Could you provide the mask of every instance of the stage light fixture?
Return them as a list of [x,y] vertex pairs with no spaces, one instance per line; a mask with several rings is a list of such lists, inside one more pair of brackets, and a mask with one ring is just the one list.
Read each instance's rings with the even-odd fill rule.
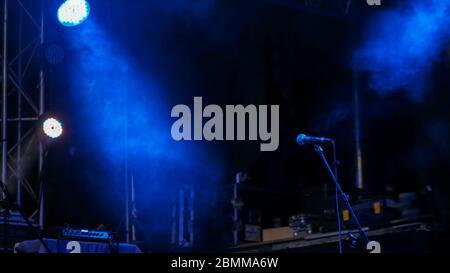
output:
[[49,118],[45,120],[43,124],[43,130],[46,136],[47,136],[52,139],[55,139],[61,136],[63,132],[63,128],[61,122],[60,122],[54,118]]
[[90,6],[87,0],[66,0],[59,8],[57,14],[59,20],[61,24],[67,27],[71,27],[76,26],[84,22],[88,17],[90,13]]

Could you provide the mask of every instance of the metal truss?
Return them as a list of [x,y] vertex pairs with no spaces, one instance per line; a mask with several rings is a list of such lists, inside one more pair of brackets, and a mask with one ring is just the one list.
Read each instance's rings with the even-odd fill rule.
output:
[[[2,0],[2,12],[3,46],[1,55],[2,71],[1,81],[2,85],[2,111],[1,120],[2,128],[1,179],[9,188],[16,187],[16,202],[20,207],[27,195],[35,206],[35,212],[29,217],[43,229],[44,223],[44,188],[42,176],[42,172],[44,157],[44,147],[36,133],[37,124],[44,111],[44,96],[45,92],[44,77],[44,71],[39,52],[41,52],[44,42],[44,18],[42,6],[42,1],[28,0]],[[37,181],[27,178],[30,162],[36,162],[37,159],[38,165],[38,174],[30,177],[38,177]]]

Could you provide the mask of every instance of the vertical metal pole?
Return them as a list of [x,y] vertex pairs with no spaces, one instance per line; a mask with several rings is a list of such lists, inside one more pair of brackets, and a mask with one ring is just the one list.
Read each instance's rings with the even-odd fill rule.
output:
[[[21,92],[17,92],[17,115],[18,119],[17,124],[17,156],[16,160],[17,160],[16,164],[17,186],[17,203],[21,208],[22,202],[22,166],[21,162],[22,142],[21,140],[22,136],[22,97],[20,93]],[[23,22],[23,10],[19,8],[19,16],[18,21],[19,19],[18,45],[21,50],[23,42],[22,40]],[[23,62],[22,54],[19,54],[18,59],[18,78],[19,76],[18,82],[20,86],[22,86],[23,80],[23,75],[22,60]]]
[[130,218],[129,211],[130,213],[129,206],[129,190],[128,171],[128,163],[126,159],[125,168],[125,232],[126,242],[129,243],[130,243]]
[[175,199],[175,202],[172,207],[172,218],[171,235],[171,244],[172,246],[176,246],[177,242],[177,202],[176,200],[178,199]]
[[363,180],[363,169],[362,171],[363,166],[362,157],[360,137],[360,111],[359,102],[360,104],[359,97],[359,77],[358,72],[355,71],[353,77],[354,99],[354,113],[355,117],[354,122],[355,131],[355,135],[356,167],[356,188],[363,189],[364,185]]
[[185,202],[185,197],[184,186],[182,186],[179,191],[179,220],[178,225],[179,225],[178,244],[180,246],[184,246],[185,239],[184,238],[185,233],[184,228],[184,214],[185,206],[184,208]]
[[239,233],[238,224],[237,226],[239,219],[239,215],[238,208],[236,203],[238,202],[238,183],[240,182],[239,179],[238,174],[236,177],[236,182],[233,186],[233,202],[234,200],[233,207],[233,231],[232,229],[233,237],[233,242],[234,246],[237,246],[239,243],[239,236],[238,238]]
[[132,174],[131,176],[131,199],[132,209],[131,207],[132,213],[131,234],[131,238],[133,242],[137,241],[136,232],[136,221],[137,219],[135,201],[135,197],[134,178]]
[[[2,176],[1,174],[2,183],[5,183],[5,187],[7,184],[7,152],[8,154],[7,145],[7,89],[8,85],[7,54],[8,34],[7,36],[8,24],[8,0],[4,0],[3,30],[3,52],[2,75],[2,167],[1,165],[2,171]],[[5,199],[5,196],[3,192],[2,199]]]
[[130,189],[129,178],[128,145],[128,93],[126,87],[124,91],[125,99],[125,222],[126,242],[130,244],[130,199]]
[[195,234],[194,229],[195,223],[194,225],[195,217],[195,203],[194,205],[195,195],[194,188],[191,184],[189,187],[190,192],[189,193],[189,222],[188,226],[189,232],[189,247],[193,247],[194,245],[194,238]]
[[[43,170],[44,157],[45,149],[44,144],[41,140],[39,143],[39,173],[38,177],[40,177],[40,197],[39,220],[39,225],[42,231],[44,227],[44,221],[45,195],[44,182],[44,178],[42,174]],[[44,99],[45,88],[44,79],[44,69],[41,63],[39,78],[39,116],[43,115],[45,110]],[[40,41],[40,46],[42,47],[44,43],[44,10],[43,5],[41,0],[41,18]]]

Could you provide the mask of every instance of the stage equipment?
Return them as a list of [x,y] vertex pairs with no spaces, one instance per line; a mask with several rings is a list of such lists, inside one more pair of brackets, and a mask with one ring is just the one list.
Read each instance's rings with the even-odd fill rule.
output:
[[[14,244],[26,240],[31,240],[35,239],[33,232],[29,228],[26,222],[20,215],[21,214],[16,211],[9,210],[8,214],[4,209],[0,209],[0,251],[12,251]],[[36,224],[32,224],[34,228],[39,228]]]
[[260,225],[250,224],[245,224],[244,227],[244,240],[248,242],[260,242],[261,240],[261,227]]
[[[52,253],[65,254],[74,253],[72,254],[95,253],[141,253],[141,250],[135,245],[131,244],[117,243],[95,242],[74,241],[70,240],[43,239],[43,241],[48,245]],[[33,241],[26,241],[19,243],[15,245],[14,252],[19,253],[48,253],[46,249],[42,245],[40,241],[35,240]]]
[[263,242],[275,241],[282,240],[287,240],[294,239],[295,237],[294,233],[296,232],[290,227],[278,227],[276,228],[263,229]]
[[4,197],[2,201],[3,213],[2,217],[3,223],[3,239],[4,243],[3,248],[4,252],[9,252],[10,237],[9,239],[10,223],[10,216],[13,216],[12,209],[13,209],[19,213],[14,216],[16,216],[14,220],[18,221],[17,220],[17,215],[24,220],[29,229],[42,245],[48,253],[52,253],[50,249],[41,236],[39,230],[33,225],[29,219],[25,217],[20,207],[12,202],[11,197],[6,185],[4,185],[3,181],[0,181],[0,186],[2,189],[3,195]]
[[55,139],[61,136],[63,132],[63,128],[61,122],[60,122],[54,118],[49,118],[45,120],[42,126],[43,126],[43,131],[45,134],[47,136],[52,139]]
[[190,248],[194,247],[194,221],[195,213],[194,202],[195,194],[194,187],[191,185],[187,184],[182,186],[179,190],[178,195],[178,199],[172,208],[172,220],[171,243],[172,247],[176,249],[181,248]]
[[233,245],[237,246],[240,242],[239,238],[240,232],[242,229],[243,224],[242,221],[242,209],[244,205],[244,204],[239,195],[239,184],[244,181],[247,180],[247,174],[240,172],[236,174],[236,179],[234,184],[233,185],[233,196],[231,202],[231,204],[233,208],[233,217],[232,215],[233,223],[232,231],[233,237]]
[[[316,143],[315,148],[316,153],[320,156],[334,182],[336,187],[336,191],[338,192],[341,199],[348,210],[349,211],[349,215],[353,222],[356,226],[358,228],[360,237],[354,237],[354,245],[359,245],[356,241],[360,239],[361,236],[364,243],[364,246],[368,244],[369,240],[358,219],[349,201],[349,197],[342,189],[337,178],[333,172],[324,154],[323,148],[319,145],[317,144]],[[339,228],[339,233],[340,231],[341,225]]]
[[61,24],[67,27],[71,27],[79,25],[85,21],[88,17],[90,13],[90,6],[87,0],[66,0],[59,8],[57,12],[58,19]]
[[318,216],[308,215],[304,214],[300,214],[298,215],[294,215],[289,218],[289,225],[294,231],[294,237],[298,238],[299,237],[305,236],[314,232],[318,231],[319,227],[319,221],[320,217]]
[[337,168],[338,162],[336,158],[336,150],[335,146],[334,141],[330,141],[333,145],[334,161],[334,166],[335,170],[333,171],[325,156],[324,151],[321,145],[317,144],[314,145],[316,153],[320,156],[335,185],[336,189],[336,208],[338,224],[339,231],[338,232],[340,251],[342,254],[342,246],[341,229],[342,227],[339,213],[338,196],[343,201],[344,205],[348,210],[349,216],[352,221],[356,226],[359,232],[359,236],[354,236],[354,240],[352,244],[356,246],[360,246],[360,241],[362,240],[365,246],[370,242],[358,219],[349,201],[349,197],[343,190],[338,180],[337,173]]
[[[303,145],[307,143],[315,144],[328,143],[332,145],[333,149],[333,162],[334,172],[333,174],[337,182],[338,178],[338,167],[340,163],[337,159],[336,145],[332,139],[321,137],[309,137],[303,134],[299,134],[297,138],[297,142],[299,145]],[[339,245],[339,252],[342,253],[341,227],[342,229],[339,205],[339,193],[337,189],[335,192],[335,197],[336,217],[338,225],[338,229]]]
[[398,197],[398,201],[397,208],[401,214],[402,218],[405,219],[413,219],[424,215],[425,213],[424,209],[426,202],[424,196],[420,196],[418,193],[414,192],[406,192],[404,193],[400,193]]
[[263,229],[268,228],[286,227],[288,217],[300,209],[298,206],[299,194],[294,192],[279,191],[258,186],[253,183],[258,183],[256,178],[251,178],[250,173],[242,172],[236,173],[236,178],[233,184],[227,185],[227,194],[230,200],[230,214],[232,222],[230,224],[232,228],[229,239],[231,244],[235,246],[252,242],[253,243],[263,240]]
[[[407,252],[422,253],[434,251],[439,252],[445,252],[447,245],[445,240],[441,241],[434,231],[430,227],[428,222],[419,222],[393,224],[389,227],[367,230],[367,234],[382,245],[381,253],[403,253]],[[313,234],[300,238],[295,238],[290,240],[263,242],[259,243],[245,244],[232,248],[232,252],[237,253],[268,253],[273,252],[310,253],[332,253],[334,250],[339,239],[336,231],[327,233]],[[345,253],[358,253],[357,250],[346,244],[345,249]],[[344,236],[344,241],[350,242],[352,239],[348,236]]]
[[[374,198],[367,200],[362,200],[357,203],[353,204],[354,211],[358,214],[361,224],[365,226],[372,228],[385,226],[388,222],[392,220],[401,218],[401,214],[397,210],[397,203],[393,200],[385,198]],[[343,209],[341,212],[344,226],[347,227],[351,223],[350,213],[348,209]]]
[[[41,177],[44,158],[44,145],[41,141],[36,139],[36,130],[41,131],[42,123],[39,119],[45,112],[45,85],[46,81],[44,59],[41,54],[35,54],[41,52],[45,44],[45,32],[44,23],[45,19],[43,6],[34,4],[41,1],[6,1],[2,2],[2,23],[3,35],[1,55],[2,70],[0,78],[2,89],[2,126],[1,179],[5,184],[15,189],[13,199],[20,208],[26,201],[32,211],[29,218],[34,223],[38,223],[41,229],[44,225],[44,209],[45,193],[43,179],[35,182],[29,180],[30,176],[26,174],[25,170],[32,171]],[[36,170],[29,170],[29,162],[37,162]],[[0,195],[0,201],[5,197]]]
[[112,236],[109,232],[105,231],[97,230],[82,229],[78,229],[67,227],[66,228],[62,228],[60,232],[60,238],[65,239],[69,239],[87,241],[109,242],[112,241],[113,237]]

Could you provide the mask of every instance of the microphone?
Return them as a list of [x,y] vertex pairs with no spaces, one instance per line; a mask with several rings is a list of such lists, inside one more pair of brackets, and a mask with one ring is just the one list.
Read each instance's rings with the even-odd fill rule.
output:
[[297,143],[300,145],[311,144],[315,144],[331,142],[334,141],[331,139],[322,137],[318,137],[308,136],[304,134],[299,134],[296,139]]

